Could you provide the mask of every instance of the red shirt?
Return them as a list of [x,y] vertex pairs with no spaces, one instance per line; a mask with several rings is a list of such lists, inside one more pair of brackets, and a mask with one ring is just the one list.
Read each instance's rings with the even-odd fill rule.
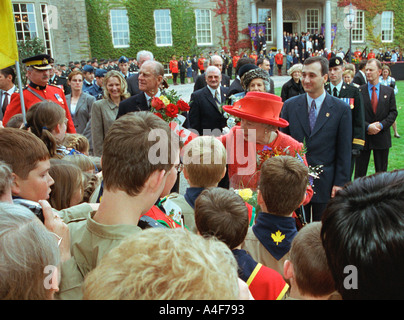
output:
[[[67,133],[76,133],[75,127],[69,110],[63,90],[56,86],[52,85],[48,85],[42,90],[37,87],[29,86],[30,89],[46,100],[49,100],[54,102],[61,106],[66,112],[66,118],[68,119],[67,128]],[[7,107],[3,120],[3,124],[6,125],[10,118],[16,114],[22,113],[21,106],[20,97],[20,93],[14,93],[11,97],[10,103]],[[23,94],[25,106],[25,110],[27,110],[33,105],[37,103],[43,101],[25,88],[24,90],[23,90]]]

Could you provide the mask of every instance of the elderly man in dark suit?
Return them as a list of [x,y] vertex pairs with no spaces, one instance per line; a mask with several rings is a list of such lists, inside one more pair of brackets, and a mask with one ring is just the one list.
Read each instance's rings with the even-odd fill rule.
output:
[[[190,100],[189,122],[190,128],[197,130],[200,135],[206,134],[211,135],[220,135],[222,130],[226,125],[226,120],[223,115],[223,111],[221,106],[225,103],[228,91],[228,88],[221,86],[221,80],[222,74],[220,69],[214,66],[209,66],[205,72],[207,84],[207,86],[192,93]],[[212,132],[214,130],[217,132]]]
[[[213,55],[212,57],[211,55],[209,62],[209,66],[215,66],[222,72],[223,64],[223,60],[221,56],[217,55]],[[204,74],[200,74],[197,78],[194,85],[194,92],[204,87],[206,87],[207,83],[207,82],[206,78]],[[227,75],[222,73],[221,83],[221,86],[226,87],[230,87],[230,77]]]
[[143,63],[139,71],[139,88],[142,92],[120,102],[117,117],[117,119],[123,115],[130,112],[137,111],[146,111],[150,110],[150,102],[153,97],[159,97],[161,93],[160,88],[159,88],[164,76],[164,69],[163,65],[159,62],[153,60],[149,60]]
[[361,86],[360,90],[363,96],[365,108],[365,127],[366,131],[365,138],[365,146],[356,162],[355,178],[365,176],[367,172],[371,151],[373,150],[374,163],[376,172],[387,171],[388,163],[389,148],[392,146],[390,128],[397,116],[396,101],[394,91],[391,87],[387,86],[381,85],[378,78],[381,74],[381,62],[376,59],[371,59],[367,62],[365,70],[368,83]]
[[302,83],[306,93],[288,99],[283,106],[281,117],[289,122],[289,126],[281,130],[300,142],[304,142],[307,148],[306,159],[310,166],[322,165],[323,172],[319,175],[319,179],[315,179],[313,187],[314,194],[310,203],[304,207],[307,221],[310,221],[310,214],[313,221],[319,221],[324,210],[330,198],[350,180],[350,171],[352,140],[352,120],[351,111],[348,104],[337,98],[333,97],[326,92],[324,86],[328,79],[328,60],[320,56],[306,58],[302,72]]
[[[133,96],[142,92],[139,88],[138,80],[139,76],[139,73],[136,73],[127,79],[128,91],[131,95],[132,96]],[[139,69],[141,68],[142,64],[146,61],[150,60],[154,60],[154,56],[152,55],[154,54],[149,51],[144,50],[137,52],[137,57],[136,57]]]

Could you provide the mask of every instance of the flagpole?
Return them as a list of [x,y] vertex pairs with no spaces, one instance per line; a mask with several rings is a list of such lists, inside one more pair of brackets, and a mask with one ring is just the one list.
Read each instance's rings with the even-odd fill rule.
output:
[[24,98],[23,93],[23,89],[21,77],[20,66],[18,61],[15,61],[16,72],[17,74],[18,83],[20,98],[21,109],[23,117],[23,123],[26,124],[26,112]]

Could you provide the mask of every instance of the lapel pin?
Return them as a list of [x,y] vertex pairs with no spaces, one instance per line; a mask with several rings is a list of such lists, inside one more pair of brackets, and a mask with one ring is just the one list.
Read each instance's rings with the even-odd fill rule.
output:
[[327,119],[330,115],[330,113],[327,112],[326,115]]
[[387,95],[384,95],[384,99],[387,99]]

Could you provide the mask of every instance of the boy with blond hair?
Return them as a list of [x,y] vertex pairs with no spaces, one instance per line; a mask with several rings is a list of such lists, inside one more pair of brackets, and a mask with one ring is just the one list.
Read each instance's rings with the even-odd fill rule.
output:
[[216,187],[225,174],[226,170],[226,151],[223,145],[217,138],[210,136],[198,136],[185,145],[183,149],[183,174],[189,185],[185,192],[184,196],[174,193],[165,198],[162,203],[166,212],[170,213],[173,209],[174,214],[172,215],[174,220],[180,219],[183,214],[184,223],[191,231],[196,232],[194,212],[195,200],[204,189],[210,187]]
[[263,211],[258,214],[255,225],[249,228],[245,241],[242,247],[258,262],[277,271],[283,275],[283,265],[289,251],[293,238],[297,235],[296,220],[292,216],[294,211],[302,204],[305,199],[308,181],[308,169],[306,165],[296,158],[289,156],[278,156],[267,159],[262,166],[257,201]]

